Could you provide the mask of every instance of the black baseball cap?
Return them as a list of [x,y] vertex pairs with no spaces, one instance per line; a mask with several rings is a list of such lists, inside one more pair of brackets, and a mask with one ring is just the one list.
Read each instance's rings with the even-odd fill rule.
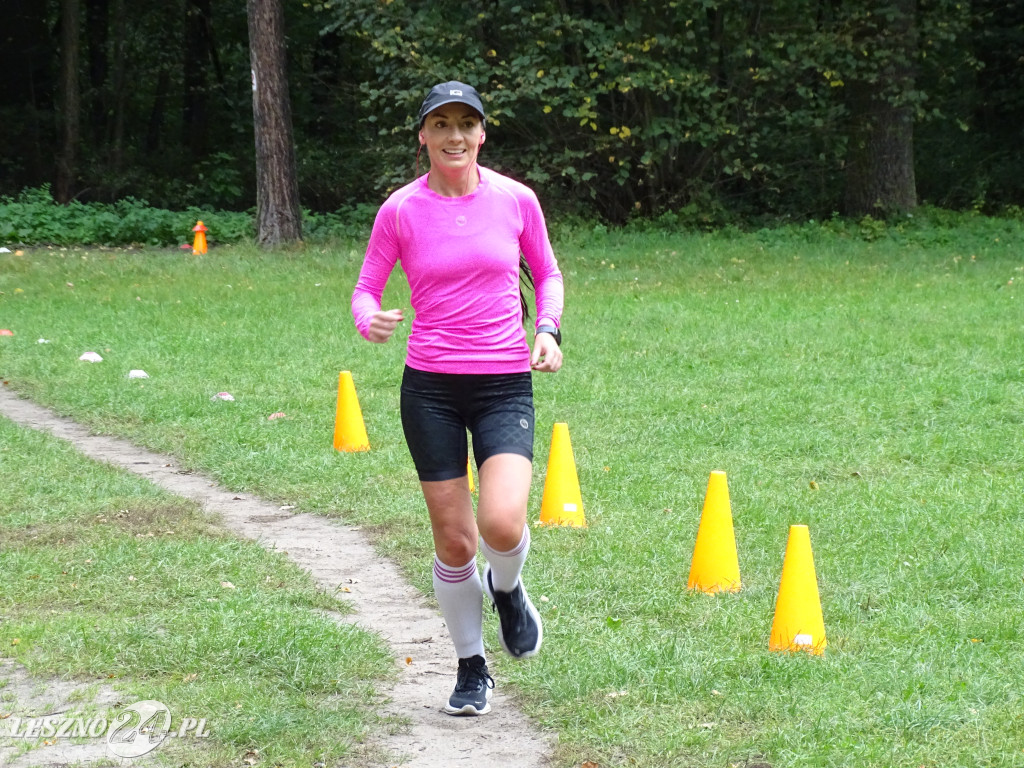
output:
[[424,120],[429,113],[441,106],[451,103],[462,103],[469,106],[479,113],[481,120],[485,119],[484,109],[479,93],[471,86],[458,81],[450,81],[435,85],[424,100],[419,111],[419,126],[422,127]]

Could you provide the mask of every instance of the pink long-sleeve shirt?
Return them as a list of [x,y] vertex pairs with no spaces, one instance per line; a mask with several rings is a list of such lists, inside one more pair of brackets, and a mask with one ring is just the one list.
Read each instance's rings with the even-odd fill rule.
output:
[[480,183],[472,193],[459,198],[447,198],[429,189],[426,174],[393,193],[378,211],[351,304],[356,328],[366,338],[373,314],[381,309],[381,299],[387,280],[399,260],[408,279],[414,316],[407,348],[406,365],[422,371],[442,373],[512,373],[530,371],[530,351],[523,324],[519,290],[519,256],[522,252],[534,278],[537,323],[559,324],[563,305],[563,284],[537,197],[529,187],[479,165]]

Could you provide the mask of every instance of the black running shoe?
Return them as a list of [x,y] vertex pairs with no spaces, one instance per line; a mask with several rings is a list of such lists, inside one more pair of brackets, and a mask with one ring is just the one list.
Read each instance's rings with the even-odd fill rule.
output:
[[495,681],[490,676],[483,656],[476,655],[472,657],[459,659],[459,667],[456,686],[444,709],[446,713],[454,715],[481,715],[490,712],[490,700]]
[[484,587],[498,613],[500,622],[499,640],[504,650],[516,658],[525,658],[536,654],[541,646],[543,631],[540,616],[528,596],[521,580],[511,592],[503,592],[494,589],[491,582],[491,568],[486,565],[483,579]]

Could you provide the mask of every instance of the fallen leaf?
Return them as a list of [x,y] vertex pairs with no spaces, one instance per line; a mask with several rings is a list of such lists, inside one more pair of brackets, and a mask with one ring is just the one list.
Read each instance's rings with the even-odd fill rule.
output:
[[228,581],[223,581],[219,583],[221,587],[227,589],[236,589],[235,585],[232,583]]
[[285,413],[281,412],[276,412],[268,416],[268,420],[275,420],[283,418],[287,418]]
[[819,488],[818,484],[814,481],[812,479],[809,484],[810,489],[814,490],[818,490]]
[[13,639],[10,645],[15,646],[21,643],[20,638],[13,638]]
[[609,616],[606,619],[606,625],[610,628],[618,630],[622,627],[623,622],[622,618]]
[[407,665],[411,665],[413,660],[412,657],[406,657],[405,662]]

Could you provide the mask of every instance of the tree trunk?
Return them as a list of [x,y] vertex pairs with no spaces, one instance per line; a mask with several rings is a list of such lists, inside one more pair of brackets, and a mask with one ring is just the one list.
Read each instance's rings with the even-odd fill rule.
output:
[[185,6],[186,19],[183,70],[184,99],[182,140],[193,161],[200,159],[205,154],[208,122],[207,97],[207,67],[209,59],[210,42],[208,38],[209,21],[211,13],[211,0],[188,0]]
[[71,201],[77,172],[77,153],[80,136],[80,98],[78,74],[78,65],[80,41],[80,9],[79,0],[61,0],[61,67],[59,109],[61,148],[57,159],[54,196],[57,202],[65,204]]
[[113,110],[111,132],[110,164],[115,179],[119,179],[123,165],[124,153],[124,136],[126,101],[126,43],[125,0],[114,0],[113,15],[114,20],[113,31],[113,79],[112,83],[113,99]]
[[86,0],[86,40],[89,81],[86,100],[89,125],[87,127],[88,142],[100,148],[109,137],[110,129],[109,124],[110,92],[108,88],[109,53],[108,49],[109,33],[109,0]]
[[845,174],[844,212],[850,216],[902,214],[917,207],[917,198],[913,151],[914,108],[908,97],[914,86],[913,60],[916,53],[915,0],[897,0],[891,24],[885,23],[875,31],[877,50],[888,51],[888,60],[879,67],[874,78],[859,77],[848,85],[848,103],[853,120]]
[[301,240],[301,213],[299,203],[295,153],[292,135],[292,122],[286,68],[286,54],[281,0],[248,0],[248,20],[252,74],[254,128],[257,183],[257,241],[265,247]]

